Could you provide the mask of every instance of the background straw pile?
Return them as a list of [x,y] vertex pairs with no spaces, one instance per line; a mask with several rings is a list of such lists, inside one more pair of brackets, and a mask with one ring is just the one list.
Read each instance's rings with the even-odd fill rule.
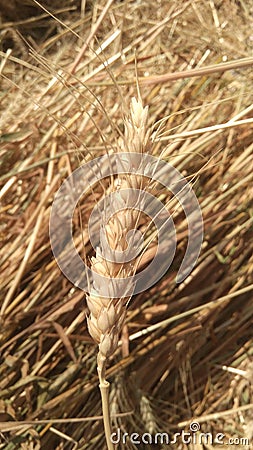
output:
[[[183,429],[187,431],[193,418],[197,418],[202,432],[223,433],[227,436],[252,439],[253,419],[253,348],[252,344],[253,292],[252,222],[253,206],[252,80],[253,14],[251,0],[146,1],[42,2],[59,20],[51,17],[33,0],[27,1],[25,6],[14,0],[7,3],[0,0],[1,72],[1,148],[1,221],[0,428],[0,447],[7,450],[26,449],[105,449],[96,366],[97,347],[87,332],[85,296],[65,279],[52,256],[49,240],[48,226],[51,203],[63,180],[81,163],[113,149],[123,126],[123,117],[131,98],[136,95],[135,58],[144,105],[150,106],[151,125],[167,116],[151,154],[161,155],[191,181],[200,203],[204,219],[205,235],[202,251],[194,271],[181,285],[174,282],[187,245],[187,228],[183,213],[175,208],[175,222],[178,240],[177,252],[171,268],[157,286],[133,298],[129,306],[121,345],[111,360],[108,375],[111,386],[111,410],[115,416],[114,427],[128,433],[162,432],[173,433]],[[94,256],[87,235],[87,220],[102,189],[98,186],[93,194],[84,198],[74,218],[74,238],[81,255]],[[217,72],[189,78],[179,74],[176,80],[158,76],[217,65]],[[233,60],[238,66],[219,72],[220,63]],[[143,448],[128,442],[118,448]],[[152,250],[146,254],[146,264],[153,255]],[[236,448],[248,448],[240,443]],[[176,448],[187,448],[183,443]]]

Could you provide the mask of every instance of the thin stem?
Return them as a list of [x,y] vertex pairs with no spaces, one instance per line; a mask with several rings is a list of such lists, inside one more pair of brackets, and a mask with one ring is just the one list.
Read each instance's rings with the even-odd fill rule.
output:
[[104,359],[101,369],[100,364],[98,364],[99,386],[101,394],[102,406],[103,419],[105,435],[108,450],[114,450],[114,445],[112,444],[111,437],[112,432],[111,423],[110,413],[109,402],[109,392],[110,384],[105,378],[105,367],[106,359]]

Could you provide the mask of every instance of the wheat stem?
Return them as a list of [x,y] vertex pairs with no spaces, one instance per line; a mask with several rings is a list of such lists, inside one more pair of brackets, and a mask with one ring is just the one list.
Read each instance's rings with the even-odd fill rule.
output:
[[109,392],[110,384],[105,378],[105,374],[106,358],[104,358],[104,363],[102,367],[98,364],[99,387],[100,389],[102,404],[102,410],[105,434],[108,450],[114,450],[114,445],[112,444],[111,437],[112,430],[111,427],[110,406],[109,405]]

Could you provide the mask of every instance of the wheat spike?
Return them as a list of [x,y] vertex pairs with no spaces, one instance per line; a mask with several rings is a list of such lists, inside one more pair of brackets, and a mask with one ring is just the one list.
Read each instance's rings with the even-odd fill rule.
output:
[[151,403],[148,397],[143,394],[141,397],[140,402],[140,409],[141,415],[145,429],[151,436],[155,433],[157,428],[156,423],[155,415],[154,414]]
[[[112,187],[112,191],[117,194],[116,198],[118,210],[107,223],[102,224],[101,237],[99,246],[96,250],[96,255],[92,258],[91,267],[93,274],[93,290],[87,297],[87,302],[90,312],[88,319],[88,326],[89,332],[94,340],[99,346],[97,365],[103,404],[103,391],[108,390],[108,384],[105,379],[106,360],[114,353],[118,345],[119,337],[126,314],[126,307],[131,295],[114,298],[113,286],[110,280],[114,278],[124,278],[134,275],[137,266],[131,261],[125,263],[117,262],[117,252],[123,253],[129,244],[126,239],[128,231],[136,229],[138,224],[139,211],[129,208],[129,197],[126,193],[125,189],[142,189],[143,178],[135,173],[141,163],[140,156],[133,154],[135,152],[140,154],[149,151],[150,132],[147,126],[148,114],[148,107],[143,107],[141,100],[133,98],[131,102],[130,115],[125,120],[125,126],[124,139],[119,140],[118,152],[127,152],[128,156],[126,163],[130,173],[124,174],[119,174]],[[103,240],[102,236],[106,236],[113,258],[109,261],[103,257]],[[101,284],[95,274],[101,275],[108,278],[107,286]],[[108,448],[113,448],[111,443],[107,439]],[[108,394],[104,393],[106,399],[108,404]],[[107,424],[105,428],[110,426],[107,418]]]

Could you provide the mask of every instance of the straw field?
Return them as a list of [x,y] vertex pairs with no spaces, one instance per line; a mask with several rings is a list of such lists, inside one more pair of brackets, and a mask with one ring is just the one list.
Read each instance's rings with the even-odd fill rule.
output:
[[[107,363],[107,378],[110,383],[110,410],[117,449],[201,449],[226,448],[251,449],[253,440],[253,347],[252,342],[253,306],[253,83],[253,9],[251,0],[158,0],[124,0],[70,1],[0,0],[1,111],[0,124],[1,271],[0,316],[0,450],[78,450],[106,449],[96,365],[97,347],[89,333],[86,319],[89,314],[85,294],[66,278],[55,261],[50,244],[49,223],[53,200],[64,180],[83,164],[114,151],[122,134],[132,98],[137,97],[139,88],[143,105],[149,107],[148,125],[153,131],[150,154],[171,164],[189,181],[201,208],[204,227],[204,237],[199,257],[190,275],[181,283],[176,283],[176,277],[187,247],[187,223],[184,213],[162,186],[157,186],[157,193],[172,214],[177,234],[177,248],[173,262],[159,282],[133,297],[129,303],[118,347]],[[90,262],[94,254],[87,230],[90,213],[111,182],[107,179],[82,197],[73,215],[73,239],[80,256]],[[155,237],[141,259],[143,268],[152,261],[158,243]],[[154,440],[158,433],[164,433],[164,442]],[[223,438],[223,444],[214,443],[217,434]],[[191,443],[181,436],[190,431]],[[140,231],[146,225],[142,217]],[[171,442],[178,432],[177,443]]]

